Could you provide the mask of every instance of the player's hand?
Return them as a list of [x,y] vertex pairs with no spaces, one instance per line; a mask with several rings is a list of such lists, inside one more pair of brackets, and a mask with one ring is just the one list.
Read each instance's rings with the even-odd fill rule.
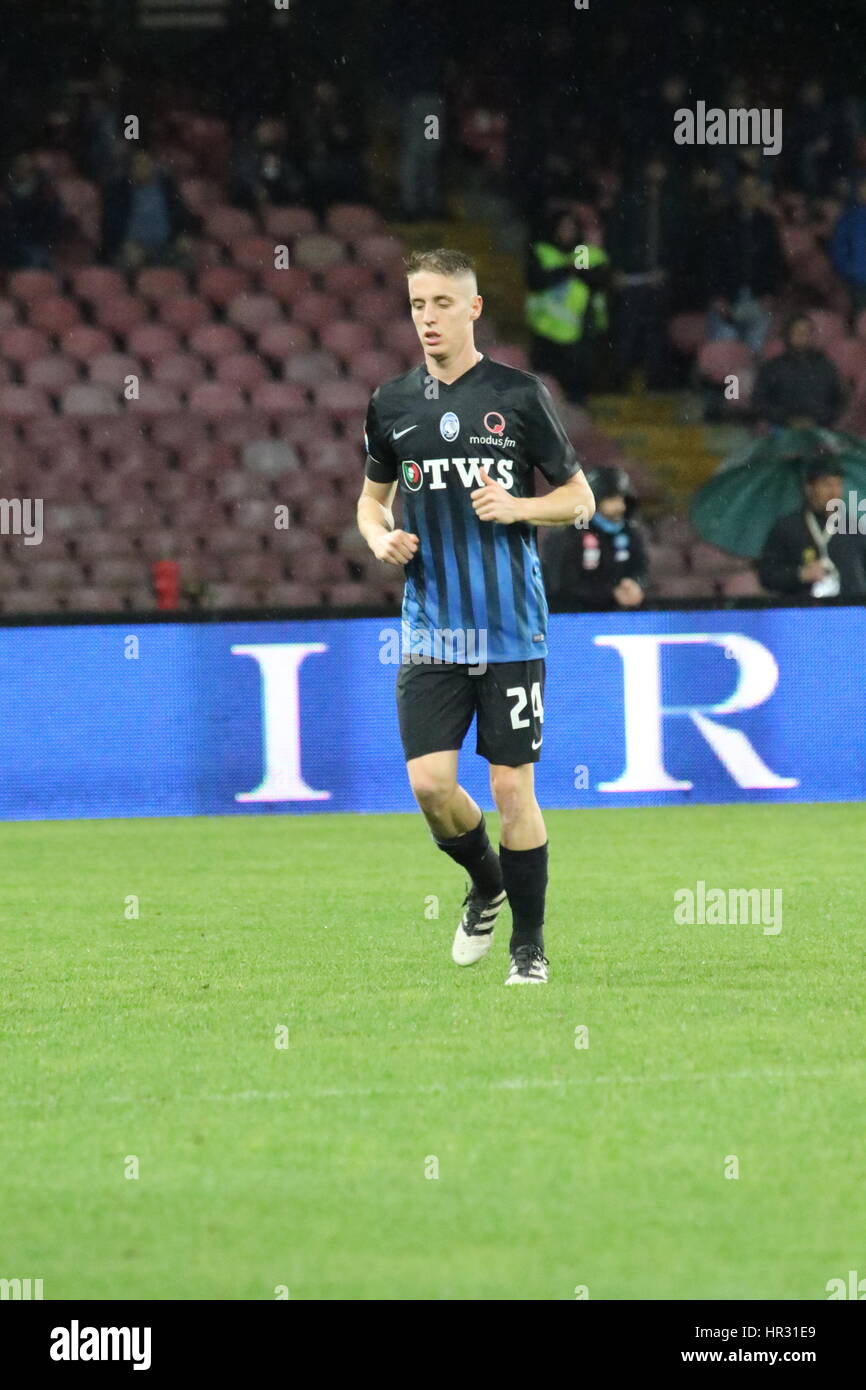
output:
[[483,467],[479,472],[485,484],[470,494],[473,508],[479,520],[492,521],[504,524],[511,524],[521,519],[519,503],[520,499],[516,498],[498,483],[492,479]]
[[377,559],[395,565],[402,565],[408,562],[416,553],[419,543],[419,538],[413,533],[409,533],[398,529],[377,535],[371,548]]

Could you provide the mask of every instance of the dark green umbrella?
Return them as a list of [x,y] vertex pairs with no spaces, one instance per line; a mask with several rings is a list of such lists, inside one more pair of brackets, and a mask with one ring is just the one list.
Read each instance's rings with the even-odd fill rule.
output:
[[807,469],[814,463],[830,458],[844,480],[844,500],[847,508],[851,492],[866,499],[866,443],[851,435],[817,428],[797,428],[778,431],[757,441],[745,454],[720,468],[696,494],[689,509],[691,522],[704,540],[729,553],[751,559],[759,558],[769,531],[780,517],[793,513],[801,507],[803,484]]

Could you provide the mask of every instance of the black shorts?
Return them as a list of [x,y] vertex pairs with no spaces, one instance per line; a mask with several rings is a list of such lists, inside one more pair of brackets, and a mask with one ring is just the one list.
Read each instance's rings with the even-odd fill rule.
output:
[[460,749],[473,718],[476,714],[476,752],[492,764],[515,767],[539,761],[542,736],[545,659],[535,658],[522,661],[491,663],[481,672],[467,664],[403,661],[397,677],[397,702],[401,737],[406,761],[436,752]]

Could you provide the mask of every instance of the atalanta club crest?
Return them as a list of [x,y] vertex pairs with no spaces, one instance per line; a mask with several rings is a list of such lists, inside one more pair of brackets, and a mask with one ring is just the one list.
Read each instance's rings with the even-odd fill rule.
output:
[[458,417],[452,412],[447,412],[441,417],[440,424],[440,432],[445,441],[451,443],[457,438],[460,426]]
[[402,469],[404,481],[409,490],[416,491],[420,489],[423,477],[422,471],[417,462],[410,460],[402,461]]

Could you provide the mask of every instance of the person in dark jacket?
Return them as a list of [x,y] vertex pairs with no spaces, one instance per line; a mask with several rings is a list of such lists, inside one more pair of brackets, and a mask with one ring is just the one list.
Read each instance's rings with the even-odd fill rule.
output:
[[762,349],[769,327],[768,297],[778,291],[784,275],[784,261],[775,221],[765,209],[767,194],[757,175],[745,171],[738,180],[734,204],[719,215],[709,249],[710,275],[713,297],[710,304],[708,335],[711,340],[741,340],[758,353]]
[[50,178],[39,168],[32,154],[22,153],[14,159],[4,183],[0,185],[0,265],[12,269],[50,269],[52,264],[51,252],[62,223],[62,209]]
[[631,518],[637,502],[628,474],[620,468],[600,467],[587,474],[596,502],[596,511],[588,525],[557,528],[545,545],[543,563],[546,590],[551,603],[559,607],[596,610],[637,608],[643,603],[647,586],[647,551],[640,531]]
[[189,235],[200,222],[186,207],[171,176],[159,168],[151,154],[143,150],[132,155],[129,173],[113,178],[104,189],[101,258],[130,270],[142,265],[181,263],[189,252]]
[[668,161],[661,153],[651,153],[633,178],[626,181],[609,218],[605,246],[615,270],[611,282],[617,294],[612,315],[618,389],[627,389],[633,368],[642,368],[649,390],[662,390],[671,386],[671,366],[666,323],[672,306],[671,273],[679,266],[683,252],[686,202],[672,178]]
[[833,459],[815,461],[807,471],[802,508],[793,514],[780,518],[769,533],[758,563],[758,573],[762,586],[772,593],[800,597],[858,599],[866,598],[866,536],[859,534],[855,526],[843,531],[838,524],[839,508],[844,482]]
[[838,371],[826,354],[814,346],[814,327],[808,315],[798,314],[790,319],[784,332],[785,350],[781,355],[762,363],[755,378],[752,397],[752,409],[757,418],[777,427],[833,427],[845,404],[845,391]]
[[846,282],[850,291],[852,311],[855,316],[866,306],[866,177],[857,180],[855,197],[837,222],[831,241],[830,252],[835,269]]

